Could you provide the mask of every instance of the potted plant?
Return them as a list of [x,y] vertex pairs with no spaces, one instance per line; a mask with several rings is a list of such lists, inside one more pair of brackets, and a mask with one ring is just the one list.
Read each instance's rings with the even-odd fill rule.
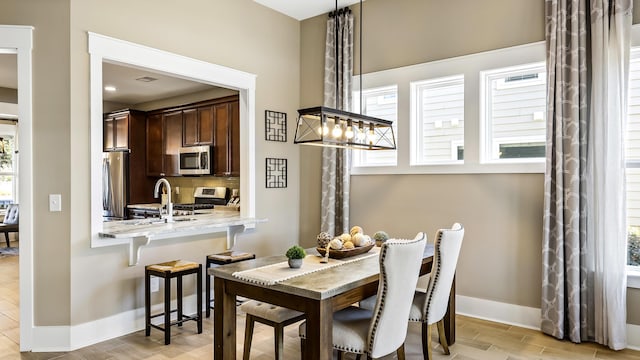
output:
[[300,268],[302,264],[303,260],[306,256],[305,250],[301,246],[295,245],[288,249],[285,255],[288,259],[289,267],[294,268]]
[[377,231],[373,236],[374,241],[375,239],[376,245],[376,246],[381,247],[383,243],[389,239],[389,235],[384,231]]

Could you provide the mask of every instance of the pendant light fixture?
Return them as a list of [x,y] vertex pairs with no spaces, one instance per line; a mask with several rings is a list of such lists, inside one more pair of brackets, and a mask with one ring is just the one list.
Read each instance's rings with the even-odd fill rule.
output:
[[[298,110],[298,118],[294,143],[330,147],[370,150],[387,150],[396,149],[394,133],[391,121],[368,116],[362,114],[363,105],[362,80],[362,0],[360,0],[360,75],[360,114],[353,113],[348,111],[322,106],[303,109]],[[335,18],[335,55],[337,68],[338,50],[338,20]],[[336,97],[338,93],[338,78],[339,74],[336,67]],[[336,0],[336,15],[338,14],[338,1]]]

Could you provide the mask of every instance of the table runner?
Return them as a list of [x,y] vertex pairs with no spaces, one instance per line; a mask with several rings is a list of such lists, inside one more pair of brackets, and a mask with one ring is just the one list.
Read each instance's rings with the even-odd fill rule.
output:
[[380,247],[374,247],[372,250],[364,254],[348,258],[340,259],[334,259],[330,258],[328,263],[321,263],[322,257],[318,255],[307,255],[303,261],[303,265],[299,268],[295,269],[289,267],[287,261],[260,267],[252,269],[235,272],[231,275],[242,280],[261,285],[273,285],[286,280],[331,268],[358,261],[379,255]]

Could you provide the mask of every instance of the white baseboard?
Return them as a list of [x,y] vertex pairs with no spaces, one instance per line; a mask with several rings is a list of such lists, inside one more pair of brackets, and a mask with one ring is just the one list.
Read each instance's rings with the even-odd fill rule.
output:
[[460,295],[456,295],[456,313],[476,318],[508,324],[533,329],[540,329],[541,317],[539,308],[535,308],[523,306],[464,296]]
[[[497,322],[533,329],[539,330],[541,320],[540,309],[498,302],[482,299],[456,295],[456,313],[462,315]],[[634,350],[640,350],[640,325],[627,324],[627,348]]]
[[627,325],[627,348],[634,350],[640,350],[640,325],[628,324]]
[[[105,318],[72,326],[34,326],[32,352],[62,352],[71,351],[135,332],[144,329],[145,325],[145,315],[144,308],[137,309],[128,311]],[[185,314],[195,313],[196,305],[196,295],[184,296],[183,305]],[[158,313],[163,311],[162,304],[157,304],[152,307],[152,313]],[[162,336],[160,331],[152,330],[151,336]],[[174,299],[172,303],[173,310],[177,306]],[[203,306],[207,305],[203,301]]]
[[[71,351],[144,329],[144,307],[105,318],[73,326],[36,326],[33,330],[33,352],[54,352]],[[457,295],[456,300],[456,313],[461,315],[533,329],[540,329],[540,309]],[[629,349],[640,350],[640,325],[627,324],[627,340]],[[195,294],[184,298],[185,313],[195,313],[196,303]],[[152,308],[154,313],[163,311],[161,305],[157,305]],[[172,307],[176,305],[174,300]],[[152,336],[156,332],[152,330]]]

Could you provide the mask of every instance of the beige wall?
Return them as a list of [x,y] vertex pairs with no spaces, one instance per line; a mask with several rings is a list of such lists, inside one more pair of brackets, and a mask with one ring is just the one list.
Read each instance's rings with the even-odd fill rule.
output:
[[[33,173],[34,223],[34,255],[33,259],[34,273],[34,321],[36,325],[57,325],[68,324],[70,320],[70,203],[70,110],[69,91],[70,87],[69,46],[69,0],[14,0],[3,1],[0,13],[0,24],[15,25],[30,25],[35,26],[33,44],[33,153],[34,169]],[[62,212],[57,213],[47,212],[47,196],[52,193],[62,194]]]
[[[394,236],[413,237],[417,231],[426,231],[431,241],[437,228],[449,226],[456,221],[463,223],[467,231],[458,269],[458,294],[530,307],[540,307],[543,186],[543,174],[462,174],[458,175],[386,175],[352,176],[350,217],[352,225],[362,225],[369,233],[383,228]],[[544,1],[516,0],[454,1],[422,0],[367,0],[364,4],[363,68],[365,73],[534,42],[544,41]],[[325,15],[301,22],[301,106],[307,107],[322,103],[323,59]],[[313,147],[301,147],[301,182],[308,189],[301,194],[301,242],[311,247],[320,228],[320,150]],[[640,290],[629,288],[628,317],[630,323],[640,324],[640,311],[637,305],[640,298]],[[358,33],[356,29],[355,67],[358,74]],[[640,1],[635,1],[634,18],[640,20]],[[359,6],[353,6],[357,30],[359,17]],[[399,119],[400,125],[408,126],[408,119]]]
[[[204,262],[204,256],[224,249],[224,234],[196,237],[188,241],[166,240],[144,249],[138,266],[128,267],[126,247],[90,249],[90,224],[89,91],[89,58],[87,46],[87,31],[94,32],[248,72],[257,75],[256,102],[256,216],[270,220],[253,231],[240,235],[237,248],[264,255],[284,252],[289,245],[295,242],[298,231],[298,147],[290,144],[264,142],[264,109],[288,112],[292,118],[299,104],[299,22],[248,0],[195,0],[184,3],[150,0],[129,1],[67,0],[3,0],[0,24],[34,25],[34,142],[34,236],[35,325],[40,326],[76,325],[143,308],[143,265],[176,258]],[[287,189],[269,190],[264,189],[264,160],[266,156],[289,158],[289,178]],[[62,212],[50,213],[46,208],[49,193],[62,193]],[[294,132],[295,122],[289,121],[289,133]]]

